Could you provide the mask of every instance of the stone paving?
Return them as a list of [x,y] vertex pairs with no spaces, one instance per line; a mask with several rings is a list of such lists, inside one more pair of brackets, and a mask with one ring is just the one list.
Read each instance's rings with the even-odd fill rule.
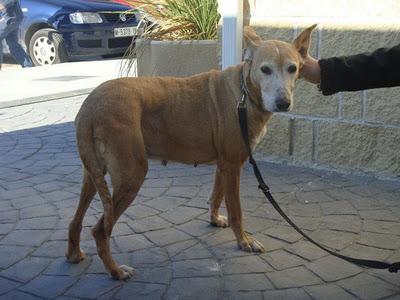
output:
[[[363,269],[329,256],[303,239],[282,221],[256,188],[256,182],[248,167],[244,170],[241,188],[246,230],[263,242],[267,250],[265,254],[242,253],[237,247],[231,229],[220,229],[209,226],[207,197],[212,186],[214,166],[191,167],[178,164],[169,164],[166,168],[159,162],[152,162],[144,185],[134,203],[120,219],[114,231],[111,243],[114,256],[119,263],[132,265],[137,271],[136,278],[123,283],[108,278],[96,253],[90,230],[103,211],[99,199],[94,200],[85,220],[82,235],[82,247],[88,255],[87,259],[77,266],[65,262],[67,227],[77,204],[80,190],[81,168],[75,145],[73,119],[84,97],[77,97],[0,110],[0,299],[242,299],[400,299],[400,274]],[[400,181],[381,181],[367,177],[357,177],[261,162],[261,168],[278,200],[293,219],[315,239],[343,253],[359,257],[396,261],[400,261]]]

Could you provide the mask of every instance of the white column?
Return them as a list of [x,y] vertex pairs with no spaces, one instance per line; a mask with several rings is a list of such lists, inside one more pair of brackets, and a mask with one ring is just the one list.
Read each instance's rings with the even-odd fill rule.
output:
[[224,69],[232,65],[239,64],[242,60],[242,48],[243,26],[243,0],[221,0],[220,3],[220,11],[222,18],[222,68]]

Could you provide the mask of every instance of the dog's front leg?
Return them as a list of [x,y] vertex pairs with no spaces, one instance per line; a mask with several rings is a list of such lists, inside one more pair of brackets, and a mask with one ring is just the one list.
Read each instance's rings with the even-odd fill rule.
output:
[[210,208],[210,222],[213,226],[225,228],[229,226],[228,219],[224,216],[219,214],[219,209],[224,197],[223,177],[221,172],[220,167],[217,166],[214,183],[213,190],[209,198]]
[[240,202],[240,182],[241,164],[226,164],[222,172],[223,180],[224,184],[225,200],[227,206],[229,223],[236,237],[239,246],[242,250],[250,252],[265,252],[264,246],[258,241],[245,232],[243,228],[243,219],[241,207]]

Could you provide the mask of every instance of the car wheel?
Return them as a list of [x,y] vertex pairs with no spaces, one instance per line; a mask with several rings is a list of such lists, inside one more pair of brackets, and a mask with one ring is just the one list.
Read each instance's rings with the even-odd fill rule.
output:
[[68,61],[68,57],[66,52],[64,39],[60,33],[53,29],[45,28],[47,29],[41,29],[34,33],[30,40],[29,45],[29,53],[34,65],[39,66],[46,65],[50,65],[64,62]]

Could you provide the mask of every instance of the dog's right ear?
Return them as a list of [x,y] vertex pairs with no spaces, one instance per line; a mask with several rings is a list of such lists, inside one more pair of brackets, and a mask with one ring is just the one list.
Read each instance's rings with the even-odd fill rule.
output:
[[250,26],[245,26],[243,30],[244,38],[244,60],[252,60],[253,54],[255,49],[261,44],[262,40]]
[[317,24],[315,24],[311,26],[302,31],[293,42],[294,45],[296,49],[299,53],[302,58],[306,59],[310,45],[311,35],[313,31],[317,26]]

